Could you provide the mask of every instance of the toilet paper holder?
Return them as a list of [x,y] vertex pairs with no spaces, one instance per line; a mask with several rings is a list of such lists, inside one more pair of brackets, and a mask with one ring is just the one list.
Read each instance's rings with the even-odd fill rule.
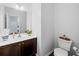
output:
[[76,53],[79,57],[79,49],[78,48],[74,46],[73,49]]

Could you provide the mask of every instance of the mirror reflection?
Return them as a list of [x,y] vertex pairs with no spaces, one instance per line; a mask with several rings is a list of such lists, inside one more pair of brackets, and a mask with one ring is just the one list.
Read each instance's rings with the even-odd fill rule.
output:
[[19,10],[12,8],[8,7],[4,7],[5,9],[5,28],[8,28],[10,31],[10,33],[13,33],[14,31],[16,34],[19,26],[19,31],[21,32],[25,32],[26,28],[26,12],[24,11]]

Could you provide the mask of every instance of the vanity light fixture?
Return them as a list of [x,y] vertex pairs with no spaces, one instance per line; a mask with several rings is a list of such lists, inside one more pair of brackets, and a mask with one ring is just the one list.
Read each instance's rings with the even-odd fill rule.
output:
[[24,7],[22,5],[18,4],[16,4],[16,9],[19,10],[24,10]]

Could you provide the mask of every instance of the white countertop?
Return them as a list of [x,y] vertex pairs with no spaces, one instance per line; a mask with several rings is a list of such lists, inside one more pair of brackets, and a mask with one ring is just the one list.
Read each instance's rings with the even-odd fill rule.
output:
[[22,33],[20,38],[19,36],[18,38],[18,34],[15,35],[13,39],[13,35],[9,35],[9,38],[5,41],[4,42],[1,36],[0,38],[0,46],[8,45],[14,43],[22,41],[31,39],[36,37],[36,35],[31,34],[33,35],[29,36],[25,33]]

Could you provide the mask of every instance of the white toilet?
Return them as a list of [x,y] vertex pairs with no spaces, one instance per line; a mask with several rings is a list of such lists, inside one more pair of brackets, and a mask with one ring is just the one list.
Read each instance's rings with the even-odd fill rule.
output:
[[58,42],[59,48],[55,48],[54,51],[54,56],[68,56],[68,51],[70,51],[70,49],[72,41],[71,40],[69,41],[62,39],[58,39]]

